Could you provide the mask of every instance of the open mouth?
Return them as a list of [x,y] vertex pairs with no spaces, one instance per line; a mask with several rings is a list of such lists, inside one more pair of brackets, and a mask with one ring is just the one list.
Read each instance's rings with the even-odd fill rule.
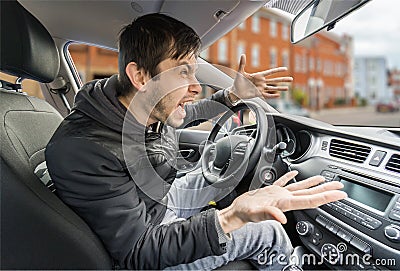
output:
[[182,119],[186,117],[185,105],[188,105],[192,103],[192,100],[185,100],[187,101],[183,101],[179,103],[176,109],[176,112],[181,119],[182,117]]
[[192,104],[192,100],[186,100],[188,101],[184,101],[178,104],[178,108],[179,107],[184,110],[184,106],[187,105],[188,105]]

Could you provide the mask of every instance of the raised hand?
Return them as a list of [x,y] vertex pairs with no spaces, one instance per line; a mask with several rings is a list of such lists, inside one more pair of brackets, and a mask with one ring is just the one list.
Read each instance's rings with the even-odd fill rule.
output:
[[339,189],[343,188],[343,184],[337,181],[320,184],[326,180],[321,176],[317,176],[311,177],[305,180],[287,185],[285,185],[299,173],[296,171],[292,171],[279,178],[273,185],[264,187],[256,190],[250,191],[236,198],[230,206],[218,212],[221,224],[225,232],[229,232],[238,228],[249,222],[257,222],[274,219],[282,223],[288,222],[284,213],[285,211],[296,210],[315,208],[321,205],[346,198],[347,194]]
[[282,83],[289,83],[293,81],[293,77],[271,77],[277,73],[287,71],[287,67],[280,67],[267,70],[255,73],[248,73],[244,70],[246,63],[246,57],[243,53],[240,58],[238,72],[237,76],[235,78],[233,86],[230,93],[232,102],[238,98],[243,99],[258,97],[262,97],[267,99],[276,98],[280,96],[280,91],[288,91],[288,85],[279,85]]

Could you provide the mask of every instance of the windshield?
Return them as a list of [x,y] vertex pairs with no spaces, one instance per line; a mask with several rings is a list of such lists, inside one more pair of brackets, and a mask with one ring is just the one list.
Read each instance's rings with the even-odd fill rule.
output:
[[[261,9],[202,53],[203,57],[211,63],[224,65],[236,70],[241,53],[246,53],[248,61],[247,72],[253,72],[286,65],[289,71],[284,76],[292,76],[294,80],[287,93],[283,93],[280,99],[287,102],[267,101],[281,113],[303,115],[336,125],[373,126],[400,127],[400,54],[399,39],[400,21],[397,14],[400,9],[400,0],[373,0],[337,23],[334,29],[328,32],[324,30],[296,44],[290,44],[290,24],[294,16],[276,9],[266,8]],[[382,101],[389,101],[386,108],[382,108]],[[300,106],[303,110],[299,111]]]

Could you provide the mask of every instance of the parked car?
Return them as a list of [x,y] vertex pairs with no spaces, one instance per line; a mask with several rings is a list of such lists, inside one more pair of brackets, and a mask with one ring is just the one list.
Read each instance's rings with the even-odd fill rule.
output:
[[[51,1],[12,0],[0,2],[1,24],[0,71],[20,78],[7,82],[3,79],[0,86],[1,142],[0,154],[1,210],[1,240],[0,269],[97,269],[108,270],[117,268],[103,244],[86,223],[57,197],[49,178],[44,157],[44,151],[47,143],[63,118],[69,114],[75,95],[83,84],[68,51],[68,46],[73,42],[95,45],[104,49],[117,50],[116,38],[121,27],[141,15],[155,12],[166,13],[183,21],[195,29],[202,38],[203,48],[207,48],[266,4],[273,3],[283,10],[297,14],[292,23],[291,40],[297,42],[322,29],[332,29],[336,23],[345,24],[343,17],[359,8],[361,13],[368,1],[317,0],[309,1],[289,0],[267,1],[186,1],[164,0],[140,1],[73,1],[65,0]],[[360,127],[355,117],[353,126],[340,126],[285,114],[288,103],[284,104],[282,113],[264,114],[265,103],[260,99],[255,101],[259,116],[256,124],[241,125],[233,129],[232,133],[251,137],[260,147],[259,152],[249,158],[252,166],[236,188],[237,194],[268,185],[289,170],[299,170],[298,180],[321,174],[328,182],[334,180],[341,181],[350,198],[316,208],[287,213],[288,220],[285,229],[294,246],[302,246],[307,259],[311,260],[305,268],[339,270],[400,270],[400,127],[371,127]],[[201,156],[204,143],[209,137],[209,132],[192,129],[179,130],[179,146],[183,152],[198,154],[198,161],[190,165],[195,168],[211,156]],[[198,80],[210,86],[228,87],[233,83],[233,79],[203,59],[199,59]],[[29,96],[21,90],[20,81],[25,78],[39,81],[45,100]],[[381,12],[376,12],[363,23],[372,32],[380,27]],[[211,132],[217,141],[218,128],[216,124]],[[237,111],[247,110],[246,105],[239,105]],[[226,269],[244,269],[239,264]],[[237,152],[254,151],[250,147]],[[389,10],[384,1],[377,0]],[[259,42],[270,42],[269,37]],[[380,43],[386,36],[379,36]],[[392,35],[399,35],[398,31],[393,31]]]
[[376,111],[379,112],[398,112],[400,108],[400,104],[395,100],[391,99],[380,100],[376,105]]

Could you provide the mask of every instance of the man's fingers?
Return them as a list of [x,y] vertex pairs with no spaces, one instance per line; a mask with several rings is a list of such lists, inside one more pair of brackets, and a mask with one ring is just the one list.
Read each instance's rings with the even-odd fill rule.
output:
[[265,85],[264,88],[264,90],[273,91],[288,91],[289,87],[287,86],[277,86]]
[[347,197],[347,195],[345,192],[337,190],[332,190],[334,191],[328,191],[312,195],[294,196],[294,197],[290,199],[287,206],[282,206],[283,211],[294,210],[299,210],[315,208],[322,205],[339,200],[343,199]]
[[288,70],[287,67],[279,67],[275,68],[259,72],[251,74],[253,75],[251,76],[258,76],[258,75],[266,77],[264,76],[270,76],[268,75],[274,74],[279,72],[283,72]]
[[291,184],[285,187],[288,190],[293,192],[294,191],[305,189],[312,187],[321,183],[325,181],[325,178],[322,176],[315,176],[308,178],[305,180]]
[[291,82],[293,81],[293,77],[278,77],[276,78],[272,78],[266,79],[266,83],[272,83],[287,82]]
[[238,70],[239,73],[243,74],[245,73],[244,68],[246,64],[246,55],[244,54],[243,53],[240,57],[239,65]]
[[334,182],[330,182],[307,189],[298,190],[293,192],[292,194],[295,196],[307,195],[311,195],[321,193],[326,191],[342,189],[343,188],[343,184],[339,182],[335,181]]
[[283,187],[284,186],[298,174],[298,171],[291,171],[285,174],[272,184],[275,185]]

